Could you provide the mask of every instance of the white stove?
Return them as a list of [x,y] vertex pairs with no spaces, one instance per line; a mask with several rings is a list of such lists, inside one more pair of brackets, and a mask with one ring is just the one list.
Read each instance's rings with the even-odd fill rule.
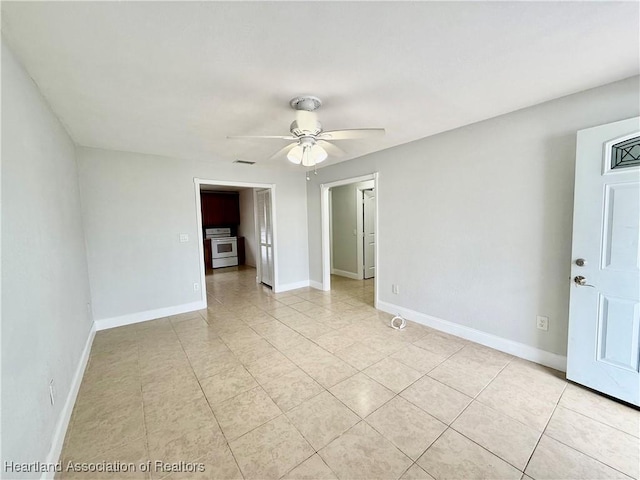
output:
[[231,236],[231,228],[205,228],[205,239],[211,240],[212,262],[213,269],[238,265],[237,248],[237,237]]

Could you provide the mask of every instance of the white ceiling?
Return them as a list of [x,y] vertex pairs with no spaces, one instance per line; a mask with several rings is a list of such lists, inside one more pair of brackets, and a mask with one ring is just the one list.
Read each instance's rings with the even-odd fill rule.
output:
[[349,155],[326,163],[353,158],[575,92],[639,74],[639,2],[97,2],[2,2],[2,33],[78,144],[112,149],[227,162],[238,158],[261,162],[285,144],[278,140],[254,141],[226,139],[227,135],[286,135],[294,114],[287,102],[294,96],[307,93],[319,96],[325,102],[318,114],[326,130],[365,127],[386,127],[386,137],[338,143]]

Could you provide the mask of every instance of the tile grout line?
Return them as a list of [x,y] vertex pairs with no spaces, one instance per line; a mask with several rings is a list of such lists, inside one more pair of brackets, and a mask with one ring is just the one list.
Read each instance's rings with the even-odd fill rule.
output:
[[[172,329],[174,332],[179,342],[195,378],[212,415],[216,422],[221,433],[225,439],[226,444],[238,469],[238,470],[244,479],[244,474],[242,471],[235,455],[229,444],[229,440],[224,433],[210,403],[204,391],[200,381],[194,369],[188,354],[187,353],[180,337],[175,329],[174,323],[170,321]],[[204,458],[204,454],[203,456],[199,458]]]
[[[237,440],[252,432],[257,429],[270,422],[282,416],[284,416],[288,423],[296,430],[312,449],[314,453],[312,454],[301,462],[295,465],[292,469],[286,472],[282,475],[284,475],[295,468],[318,452],[313,448],[308,440],[297,428],[289,419],[285,412],[274,402],[274,403],[281,413],[277,416],[264,422],[250,430],[244,433],[232,441]],[[252,326],[241,320],[246,325],[253,331],[263,339],[266,341],[293,364],[298,368],[301,368],[297,364],[290,359],[274,345],[261,335],[252,328]],[[258,385],[254,388],[261,388],[269,398],[273,401],[271,397],[262,386],[251,372],[247,370],[245,365],[241,362],[242,366]],[[217,422],[217,416],[216,418],[212,407],[206,395],[203,390],[203,393],[212,412]],[[229,448],[240,471],[242,472],[232,449],[229,446]],[[224,400],[226,401],[241,395],[247,392],[242,392],[232,398]],[[229,444],[229,440],[224,432],[222,432],[225,437],[227,444]],[[271,317],[275,319],[273,320],[279,321],[275,317]],[[284,375],[284,374],[277,377],[277,379]],[[229,349],[228,344],[225,343]],[[316,398],[314,396],[310,398]],[[318,395],[322,393],[321,391]],[[252,389],[246,391],[253,390]],[[324,388],[324,386],[321,387]],[[306,401],[309,399],[305,400]]]
[[[560,405],[558,400],[558,406],[571,411],[582,416],[594,421],[604,426],[608,427],[617,431],[623,434],[630,436],[634,438],[640,442],[640,437],[629,433],[617,427],[604,422],[587,414],[577,410],[568,405]],[[567,386],[563,389],[563,393],[560,398],[560,399],[569,385],[573,385],[572,383],[570,384],[567,380]],[[626,407],[637,411],[636,412],[640,415],[640,410],[636,410],[635,407]],[[592,393],[595,395],[600,395],[600,393]],[[616,404],[626,406],[622,404],[618,404],[616,401]],[[577,384],[579,388],[583,388]]]
[[[633,477],[622,471],[620,469],[594,457],[590,454],[578,449],[573,446],[569,445],[563,441],[556,438],[550,435],[547,435],[548,437],[561,444],[581,454],[626,476],[633,478]],[[561,405],[560,406],[560,401],[568,385],[567,384],[557,402],[553,412],[549,419],[541,436],[544,435],[549,424],[558,407],[563,408],[567,408]],[[574,412],[584,417],[597,422],[597,421],[586,415],[584,415],[579,412]],[[603,422],[598,422],[610,428],[614,428],[602,423]],[[622,433],[627,433],[623,431],[617,430]]]
[[426,452],[446,431],[451,430],[467,439],[487,452],[511,466],[521,473],[525,472],[514,465],[471,438],[456,429],[452,426],[457,419],[471,406],[476,399],[493,381],[513,360],[513,358],[508,361],[483,388],[478,393],[475,397],[469,397],[473,399],[469,404],[465,406],[459,414],[448,424],[446,429],[440,435],[425,451],[421,456],[425,454]]
[[566,383],[554,406],[553,410],[551,414],[547,420],[543,429],[527,461],[523,470],[523,474],[527,474],[525,472],[529,465],[535,453],[542,438],[543,437],[552,418],[566,389],[567,386]]
[[[141,353],[140,350],[140,344],[138,336],[138,331],[134,330],[135,337],[136,341],[136,360],[138,376],[138,380],[140,389],[140,400],[142,408],[142,420],[144,432],[145,440],[145,447],[148,460],[151,460],[151,456],[149,442],[149,434],[146,423],[146,412],[144,399],[144,395],[142,389],[142,374],[140,364]],[[152,479],[150,470],[145,476],[149,479]]]

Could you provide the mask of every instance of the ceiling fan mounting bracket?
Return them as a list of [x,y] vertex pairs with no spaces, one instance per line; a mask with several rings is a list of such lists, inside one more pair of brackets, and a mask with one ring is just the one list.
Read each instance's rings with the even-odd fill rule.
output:
[[292,109],[297,110],[309,111],[310,112],[317,110],[322,105],[322,101],[317,97],[308,95],[295,97],[290,101],[290,105]]

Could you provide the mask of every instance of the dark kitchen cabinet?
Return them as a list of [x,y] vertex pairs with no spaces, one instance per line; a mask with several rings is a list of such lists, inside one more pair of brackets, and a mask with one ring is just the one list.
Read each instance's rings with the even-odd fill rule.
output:
[[224,193],[216,192],[201,192],[201,202],[203,225],[204,227],[225,226],[238,225],[240,221],[239,194],[235,192]]
[[245,263],[245,238],[243,237],[237,237],[237,247],[238,265],[244,265]]
[[212,259],[211,240],[209,239],[205,239],[203,240],[204,244],[204,253],[205,269],[211,269],[213,268],[212,263]]

